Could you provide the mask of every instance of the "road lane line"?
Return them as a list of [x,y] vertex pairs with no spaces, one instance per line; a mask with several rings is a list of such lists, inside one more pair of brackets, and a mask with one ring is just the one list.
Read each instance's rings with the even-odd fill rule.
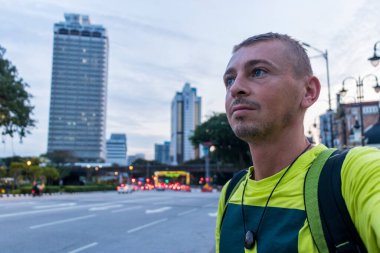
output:
[[199,208],[193,208],[195,209],[191,209],[187,211],[176,214],[179,216],[182,216],[193,212],[197,210]]
[[[0,219],[3,218],[7,218],[11,217],[27,215],[44,213],[62,211],[70,210],[75,209],[80,209],[93,207],[104,206],[104,202],[100,204],[79,205],[73,206],[63,207],[47,209],[36,210],[28,211],[15,212],[3,214],[0,214]],[[145,198],[147,199],[131,200],[110,202],[109,204],[133,203],[141,202],[145,201],[149,202],[151,200],[156,200],[161,198]],[[162,198],[163,199],[168,199],[166,198]]]
[[111,211],[111,213],[115,213],[127,211],[137,209],[142,208],[142,206],[134,206],[136,207],[132,207],[120,209]]
[[61,220],[53,222],[37,225],[31,226],[30,229],[35,229],[48,226],[70,222],[79,220],[84,219],[95,217],[97,215],[86,215],[88,216],[83,216],[69,219]]
[[69,252],[67,253],[76,253],[84,250],[95,246],[99,244],[96,242],[93,243],[89,244],[82,247]]
[[102,211],[110,209],[118,208],[124,206],[120,204],[118,205],[107,205],[98,207],[94,207],[87,209],[90,211]]
[[209,213],[207,214],[211,217],[217,217],[217,212],[213,213]]
[[75,203],[62,203],[60,204],[50,205],[36,206],[32,208],[37,209],[41,209],[52,208],[63,207],[74,206],[77,204]]
[[159,202],[153,203],[153,205],[157,205],[170,204],[174,202],[171,201],[167,201],[163,202]]
[[160,223],[164,222],[168,220],[168,218],[163,218],[165,219],[162,219],[146,224],[135,228],[127,231],[127,233],[132,233],[140,230],[154,225]]
[[166,211],[172,209],[172,207],[164,207],[160,208],[151,210],[148,209],[144,212],[147,214],[158,213]]

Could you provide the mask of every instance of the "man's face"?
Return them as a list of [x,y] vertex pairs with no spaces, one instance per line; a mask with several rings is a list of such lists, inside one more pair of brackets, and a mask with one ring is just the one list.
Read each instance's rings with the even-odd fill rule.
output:
[[231,58],[224,75],[224,82],[226,86],[226,92],[225,108],[229,122],[233,130],[238,137],[246,141],[262,141],[272,137],[276,138],[287,128],[302,120],[300,116],[300,105],[302,98],[302,78],[295,78],[294,69],[294,65],[290,58],[291,54],[282,41],[271,41],[261,41],[249,46],[240,48]]

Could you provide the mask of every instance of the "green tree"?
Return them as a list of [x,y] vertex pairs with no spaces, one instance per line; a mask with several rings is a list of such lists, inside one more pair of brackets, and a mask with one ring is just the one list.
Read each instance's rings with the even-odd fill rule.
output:
[[215,159],[223,163],[231,163],[241,168],[251,165],[251,158],[248,145],[243,141],[236,137],[231,128],[229,124],[225,113],[214,113],[208,120],[197,127],[194,132],[193,136],[189,137],[193,145],[193,146],[197,147],[205,143],[211,144],[215,147],[215,151],[211,153],[211,158]]
[[23,180],[25,179],[26,175],[26,171],[25,167],[28,166],[23,162],[12,162],[10,165],[10,173],[9,171],[10,176],[14,178],[14,185],[18,187]]
[[42,167],[41,170],[41,180],[45,182],[48,182],[52,180],[58,180],[60,177],[59,171],[56,168],[52,167]]
[[29,180],[31,182],[36,181],[41,179],[42,174],[42,170],[39,166],[35,166],[35,165],[33,166],[29,166],[26,168],[24,168],[26,176]]
[[13,137],[15,133],[18,134],[21,139],[31,132],[28,130],[35,125],[35,121],[31,117],[34,107],[30,105],[30,100],[32,97],[26,90],[28,84],[24,82],[22,78],[19,77],[16,67],[8,60],[4,58],[5,49],[0,46],[0,124],[1,134]]
[[148,160],[140,158],[137,159],[131,163],[134,165],[149,165],[147,164],[152,165],[164,165],[158,161],[154,160]]
[[7,173],[7,171],[5,167],[1,166],[0,167],[0,178],[5,177],[6,177]]
[[56,150],[46,154],[46,157],[56,166],[60,167],[67,163],[74,163],[78,161],[78,160],[72,151],[66,150]]

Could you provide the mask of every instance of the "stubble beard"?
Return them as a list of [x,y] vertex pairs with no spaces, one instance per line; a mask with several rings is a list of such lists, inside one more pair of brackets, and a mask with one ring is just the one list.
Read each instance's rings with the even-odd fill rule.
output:
[[251,143],[259,143],[267,140],[272,137],[273,137],[274,133],[279,132],[283,129],[287,128],[291,123],[295,117],[295,113],[289,112],[283,116],[281,120],[277,121],[271,120],[273,121],[267,121],[256,124],[253,123],[243,117],[239,117],[235,118],[235,125],[232,129],[236,136],[246,142]]

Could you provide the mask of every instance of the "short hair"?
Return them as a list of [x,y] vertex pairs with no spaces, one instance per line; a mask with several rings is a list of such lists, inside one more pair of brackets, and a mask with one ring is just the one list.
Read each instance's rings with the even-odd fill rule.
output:
[[309,58],[304,47],[302,46],[300,42],[296,40],[285,34],[283,34],[268,32],[270,33],[266,33],[253,36],[246,39],[239,44],[234,46],[233,53],[234,53],[243,47],[246,47],[259,42],[266,41],[280,41],[287,45],[290,51],[290,55],[292,56],[292,61],[294,62],[293,67],[295,75],[299,77],[307,75],[313,75],[313,73]]

